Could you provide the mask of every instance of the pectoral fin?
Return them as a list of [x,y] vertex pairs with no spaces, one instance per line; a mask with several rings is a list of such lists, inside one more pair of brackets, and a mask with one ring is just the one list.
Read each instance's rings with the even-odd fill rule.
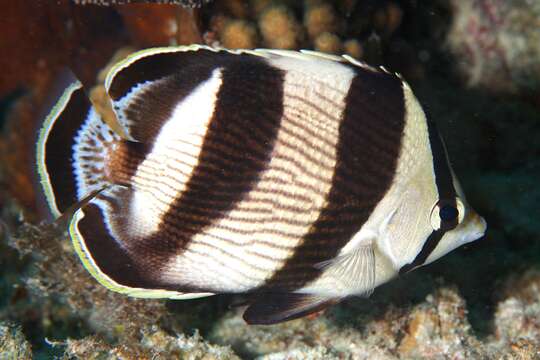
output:
[[354,295],[367,297],[371,295],[375,286],[375,273],[376,267],[373,246],[370,244],[357,247],[346,254],[342,255],[330,260],[316,264],[316,267],[324,270],[326,276],[334,278],[336,282],[345,288],[351,291]]

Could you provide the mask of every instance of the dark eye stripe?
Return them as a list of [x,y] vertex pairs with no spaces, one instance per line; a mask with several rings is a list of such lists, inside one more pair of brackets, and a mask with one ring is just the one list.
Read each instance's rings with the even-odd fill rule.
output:
[[[457,211],[456,195],[449,163],[444,145],[439,133],[434,122],[428,120],[427,122],[429,139],[432,152],[435,180],[439,196],[439,203],[444,204],[441,209],[448,207]],[[422,248],[414,260],[410,263],[405,265],[399,270],[399,274],[403,274],[410,271],[416,267],[424,264],[427,259],[436,247],[446,232],[456,227],[458,222],[457,215],[453,220],[447,221],[441,221],[441,228],[432,232],[427,239]]]
[[446,149],[434,122],[427,120],[429,139],[432,152],[434,170],[435,174],[435,179],[440,201],[444,201],[446,205],[450,205],[456,207],[455,199],[456,197],[456,191],[454,187],[452,175],[449,164]]
[[444,235],[445,231],[441,229],[437,230],[434,230],[430,235],[424,244],[421,250],[414,260],[410,263],[405,265],[400,268],[399,273],[400,275],[404,274],[425,263],[426,260],[438,244]]

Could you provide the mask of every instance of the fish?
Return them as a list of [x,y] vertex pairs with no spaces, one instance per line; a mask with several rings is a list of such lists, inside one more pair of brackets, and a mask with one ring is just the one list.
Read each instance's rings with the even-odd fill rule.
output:
[[246,294],[249,303],[242,317],[249,324],[273,324],[315,313],[352,296],[367,297],[380,285],[438,259],[461,245],[480,239],[486,231],[486,221],[471,208],[452,169],[444,143],[433,121],[429,118],[403,77],[348,57],[305,50],[297,51],[264,49],[232,50],[195,45],[146,49],[136,52],[111,67],[104,84],[115,116],[106,121],[87,96],[85,88],[76,80],[67,86],[41,126],[35,157],[41,185],[53,218],[68,216],[70,238],[83,265],[98,282],[111,290],[131,297],[189,299],[220,294]]

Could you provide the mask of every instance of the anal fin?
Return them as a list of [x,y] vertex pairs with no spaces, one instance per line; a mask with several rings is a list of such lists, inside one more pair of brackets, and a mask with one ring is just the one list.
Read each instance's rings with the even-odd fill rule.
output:
[[322,310],[331,305],[338,303],[342,299],[338,298],[330,298],[325,296],[308,294],[296,293],[288,292],[290,293],[266,293],[257,298],[246,310],[243,315],[244,320],[249,324],[261,324],[268,325],[291,320],[315,313]]
[[162,242],[148,241],[153,238],[141,236],[141,232],[149,222],[145,223],[140,219],[152,217],[148,214],[131,213],[130,207],[136,194],[134,189],[118,185],[112,185],[89,200],[74,213],[70,222],[69,231],[74,247],[84,266],[96,280],[109,289],[132,297],[186,299],[214,295],[208,292],[192,291],[183,284],[164,281],[161,277],[161,266],[166,263],[168,257],[161,257],[166,250],[159,246]]

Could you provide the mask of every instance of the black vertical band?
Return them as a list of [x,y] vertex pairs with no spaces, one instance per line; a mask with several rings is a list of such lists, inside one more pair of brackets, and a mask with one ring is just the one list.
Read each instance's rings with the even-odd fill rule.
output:
[[[157,232],[149,236],[138,237],[130,228],[129,219],[129,206],[134,191],[123,191],[122,196],[107,198],[102,194],[100,199],[109,203],[114,213],[103,213],[95,207],[85,210],[85,217],[78,225],[85,236],[85,243],[99,268],[112,279],[125,286],[147,288],[156,288],[189,292],[205,292],[205,288],[199,289],[197,284],[164,283],[161,276],[164,268],[172,257],[177,256],[187,247],[194,236],[202,232],[227,215],[257,183],[261,174],[269,163],[283,116],[283,91],[284,73],[256,56],[223,54],[223,58],[212,52],[215,64],[205,64],[211,68],[205,70],[196,65],[182,70],[186,72],[208,71],[219,68],[221,72],[221,85],[216,95],[215,106],[203,140],[196,164],[189,176],[185,189],[172,203],[162,218]],[[107,218],[115,227],[117,240],[100,224],[106,222],[101,218]],[[112,251],[99,250],[100,246],[106,249],[113,240],[120,244],[124,243],[127,250],[120,247]],[[258,151],[254,153],[255,143]],[[100,236],[93,236],[99,231]]]
[[[283,92],[284,72],[268,64],[262,59],[247,55],[232,55],[223,53],[224,58],[220,58],[215,54],[215,61],[220,65],[222,82],[216,97],[216,102],[213,114],[204,137],[197,162],[186,184],[186,188],[171,205],[168,212],[163,216],[159,232],[140,242],[145,258],[163,264],[173,255],[177,255],[186,248],[193,237],[226,216],[258,182],[260,176],[270,161],[270,157],[275,144],[283,115]],[[255,145],[259,151],[254,152]]]
[[271,291],[275,289],[290,291],[298,289],[319,277],[323,270],[317,264],[335,258],[340,251],[362,227],[390,187],[394,177],[401,146],[404,125],[405,105],[402,83],[397,77],[384,73],[378,73],[363,69],[357,68],[346,98],[340,126],[337,147],[337,161],[326,206],[292,255],[286,262],[262,287],[259,291]]

